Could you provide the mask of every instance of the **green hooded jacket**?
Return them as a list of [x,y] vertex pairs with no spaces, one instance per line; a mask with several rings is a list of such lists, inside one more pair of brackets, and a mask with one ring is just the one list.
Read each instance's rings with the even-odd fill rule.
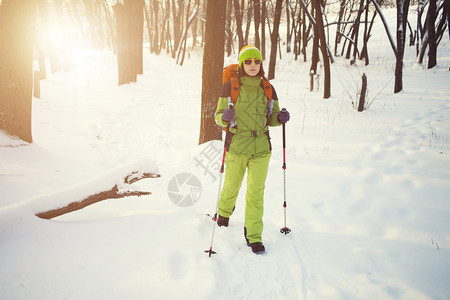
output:
[[[235,121],[230,126],[229,142],[227,141],[229,151],[235,154],[243,154],[252,157],[268,153],[271,151],[271,146],[268,126],[278,126],[282,124],[276,119],[280,110],[277,96],[275,90],[272,85],[272,109],[270,115],[267,116],[268,110],[268,101],[263,89],[260,77],[249,77],[245,76],[240,78],[240,82],[241,86],[239,95],[234,106],[235,112]],[[222,127],[227,127],[228,123],[222,120],[223,111],[229,107],[231,88],[231,82],[229,81],[223,86],[215,114],[215,119],[217,124]]]

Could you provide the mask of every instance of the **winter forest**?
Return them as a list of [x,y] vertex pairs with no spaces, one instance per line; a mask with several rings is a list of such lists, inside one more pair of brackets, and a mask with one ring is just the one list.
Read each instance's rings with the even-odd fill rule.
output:
[[[210,11],[207,10],[207,1],[80,1],[50,1],[38,0],[26,5],[20,1],[1,0],[2,57],[0,89],[2,102],[2,115],[1,128],[11,134],[31,143],[31,92],[39,98],[40,80],[47,78],[47,58],[51,73],[71,68],[84,50],[111,50],[117,55],[118,85],[137,81],[137,75],[143,73],[143,50],[159,55],[163,52],[170,54],[177,64],[184,65],[188,38],[191,51],[196,48],[204,50],[202,93],[202,115],[200,143],[222,137],[219,129],[211,130],[211,102],[221,85],[217,70],[223,67],[223,55],[230,56],[249,42],[262,49],[263,58],[269,60],[268,79],[274,79],[277,54],[293,53],[295,58],[310,63],[311,91],[319,62],[323,68],[323,98],[331,97],[330,63],[334,63],[334,57],[345,57],[352,65],[358,59],[369,65],[370,55],[367,50],[375,18],[381,19],[386,30],[386,37],[389,41],[396,59],[394,92],[403,90],[402,77],[404,46],[416,47],[417,63],[422,64],[427,51],[428,57],[427,69],[437,64],[437,48],[444,35],[449,19],[449,1],[413,1],[417,21],[412,24],[408,18],[410,1],[389,2],[385,1],[281,1],[219,1],[210,3]],[[396,8],[397,31],[390,33],[381,6]],[[286,29],[286,35],[281,46],[279,29],[282,16]],[[333,21],[328,21],[328,15],[333,16]],[[12,89],[20,85],[19,91]]]
[[[450,0],[14,0],[0,0],[0,299],[230,299],[449,299],[450,255]],[[224,67],[237,62],[240,48],[252,44],[262,51],[264,74],[276,89],[281,107],[287,107],[292,117],[286,125],[287,147],[283,150],[281,128],[270,128],[272,152],[264,197],[264,237],[267,253],[258,257],[251,254],[243,238],[246,184],[244,179],[229,228],[216,228],[211,218],[215,211],[225,133],[214,120]],[[279,234],[286,221],[292,233]],[[204,253],[214,243],[215,256]],[[288,162],[283,174],[283,154]]]

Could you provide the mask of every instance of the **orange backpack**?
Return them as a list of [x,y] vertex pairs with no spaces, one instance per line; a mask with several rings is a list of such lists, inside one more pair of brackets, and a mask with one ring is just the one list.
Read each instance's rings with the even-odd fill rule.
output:
[[[231,91],[230,95],[232,103],[235,104],[237,100],[240,90],[240,86],[239,81],[236,75],[237,75],[238,64],[231,64],[224,68],[223,75],[223,84],[224,84],[230,80],[231,80]],[[263,87],[263,89],[266,95],[268,102],[268,107],[270,106],[270,102],[272,99],[272,87],[268,80],[264,79],[262,79]]]

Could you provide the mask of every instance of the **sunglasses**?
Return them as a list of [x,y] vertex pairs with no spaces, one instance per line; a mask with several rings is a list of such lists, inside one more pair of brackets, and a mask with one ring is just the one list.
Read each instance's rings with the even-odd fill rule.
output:
[[245,59],[244,62],[244,64],[249,65],[253,62],[257,65],[261,64],[261,60],[259,59]]

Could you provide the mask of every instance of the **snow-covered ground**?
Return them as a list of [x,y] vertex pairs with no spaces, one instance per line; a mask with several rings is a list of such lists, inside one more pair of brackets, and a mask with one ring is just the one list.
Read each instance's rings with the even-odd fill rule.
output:
[[[280,98],[280,105],[291,112],[291,120],[287,125],[287,226],[293,230],[288,236],[279,233],[283,223],[283,185],[281,127],[271,129],[273,152],[266,186],[263,242],[268,253],[256,257],[246,245],[243,236],[245,183],[242,188],[229,228],[216,228],[213,249],[218,253],[210,257],[203,251],[209,249],[213,222],[207,215],[215,210],[219,180],[218,169],[223,144],[219,140],[198,146],[201,88],[201,54],[194,52],[181,68],[169,57],[144,54],[144,73],[135,84],[118,87],[115,57],[109,52],[91,54],[72,71],[55,73],[41,83],[41,99],[33,99],[33,145],[0,134],[0,299],[207,299],[212,297],[220,299],[450,299],[450,251],[450,44],[446,35],[438,51],[438,66],[430,71],[414,64],[414,48],[408,47],[405,54],[404,91],[393,95],[394,58],[379,18],[369,45],[371,64],[366,68],[359,62],[354,67],[340,57],[332,67],[332,98],[324,101],[322,90],[309,92],[308,63],[303,63],[284,53],[277,65],[276,79],[272,81]],[[152,195],[104,201],[51,220],[40,219],[34,214],[63,206],[118,185],[123,190],[131,188],[120,184],[131,171],[158,172],[162,178],[142,180],[130,186],[134,190],[149,191]],[[186,207],[172,203],[174,178],[183,178],[182,172],[193,175],[202,185],[181,185],[179,194],[192,196],[198,202]],[[367,74],[369,108],[361,113],[354,110],[362,72]],[[394,9],[386,16],[393,21]]]

